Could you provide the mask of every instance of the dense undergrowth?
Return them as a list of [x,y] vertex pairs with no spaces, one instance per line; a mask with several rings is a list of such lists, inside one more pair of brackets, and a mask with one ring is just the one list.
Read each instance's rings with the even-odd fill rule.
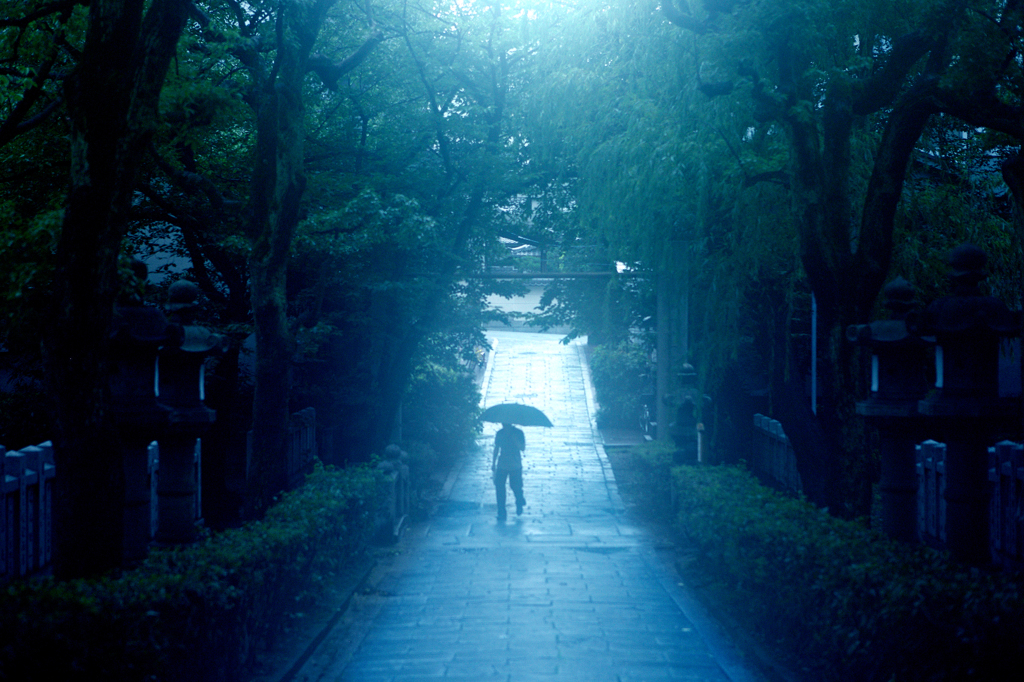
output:
[[806,502],[764,487],[745,469],[724,466],[671,468],[671,459],[656,445],[646,445],[629,452],[633,494],[649,496],[640,506],[663,507],[671,499],[672,513],[649,511],[651,517],[669,518],[680,544],[695,549],[699,558],[692,569],[699,572],[706,594],[746,631],[799,665],[809,680],[853,682],[897,682],[1019,679],[1018,664],[1024,653],[1024,577],[956,565],[943,552],[893,542],[858,522],[840,520]]
[[213,535],[195,545],[177,549],[157,549],[136,569],[102,579],[59,582],[47,579],[11,584],[0,593],[0,680],[106,680],[215,681],[244,679],[257,653],[270,646],[290,613],[322,591],[326,579],[363,551],[373,531],[380,478],[366,466],[333,471],[319,467],[299,490],[284,494],[261,521]]

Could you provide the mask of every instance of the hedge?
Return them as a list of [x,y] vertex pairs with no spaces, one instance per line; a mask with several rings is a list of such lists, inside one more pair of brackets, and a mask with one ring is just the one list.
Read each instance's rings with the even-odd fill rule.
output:
[[51,578],[13,583],[0,592],[0,679],[14,680],[242,680],[256,653],[269,645],[285,617],[302,596],[320,591],[324,579],[361,551],[372,532],[379,491],[378,477],[367,467],[328,471],[319,466],[300,489],[283,495],[262,520],[207,537],[196,545],[174,549],[154,549],[138,568],[104,579],[57,582]]
[[645,384],[644,373],[650,371],[650,359],[640,346],[627,342],[623,342],[615,346],[601,345],[595,348],[589,360],[590,371],[598,405],[597,423],[601,428],[616,427],[635,427],[638,422],[642,405],[642,396],[649,387]]
[[718,592],[738,620],[768,641],[779,644],[811,665],[814,679],[870,682],[1019,679],[1024,652],[1024,597],[1021,577],[958,566],[938,551],[893,542],[857,522],[840,520],[802,500],[791,498],[760,485],[746,470],[728,467],[677,467],[672,473],[678,507],[677,528],[702,556],[701,570],[717,582]]

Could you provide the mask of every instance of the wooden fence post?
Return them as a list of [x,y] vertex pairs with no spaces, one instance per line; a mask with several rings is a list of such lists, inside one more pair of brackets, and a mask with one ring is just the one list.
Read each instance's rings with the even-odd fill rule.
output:
[[1022,496],[1024,481],[1024,445],[1007,441],[1002,441],[989,449],[990,515],[990,542],[993,554],[997,562],[1012,568],[1020,568],[1024,563],[1024,552],[1021,544],[1024,521],[1021,510],[1024,503]]
[[9,481],[6,471],[6,449],[0,444],[0,462],[4,462],[0,469],[0,580],[5,580],[9,577],[11,572],[10,568],[12,552],[10,545],[10,537],[14,528],[13,519],[9,518],[9,505],[8,500],[9,490],[15,481],[12,476]]
[[155,536],[158,526],[159,519],[157,502],[158,498],[159,454],[159,446],[158,441],[152,441],[147,448],[147,468],[150,493],[149,528],[149,536],[150,540]]
[[4,496],[8,533],[6,545],[7,566],[6,575],[10,577],[23,576],[27,571],[27,544],[28,538],[26,522],[27,510],[27,501],[25,475],[25,458],[19,451],[5,453],[4,459]]
[[917,455],[917,466],[920,477],[919,484],[919,531],[922,541],[932,544],[944,544],[946,539],[945,534],[945,460],[946,450],[945,445],[932,440],[927,440],[916,447]]
[[43,500],[42,449],[37,446],[27,446],[20,451],[24,457],[25,463],[25,484],[24,488],[25,500],[25,530],[26,544],[25,548],[26,560],[26,573],[34,572],[42,566],[42,556],[43,552],[41,544],[45,539],[41,531],[44,513],[42,507]]
[[52,561],[53,529],[53,505],[56,470],[53,446],[52,441],[45,441],[38,446],[41,451],[40,466],[40,530],[41,566],[49,566]]
[[797,493],[802,492],[802,484],[791,444],[780,422],[758,413],[754,415],[751,461],[751,469],[759,475],[769,477],[775,484]]

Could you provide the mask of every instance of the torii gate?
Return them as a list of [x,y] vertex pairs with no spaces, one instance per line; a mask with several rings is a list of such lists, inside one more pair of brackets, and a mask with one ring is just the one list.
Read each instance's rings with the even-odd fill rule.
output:
[[[669,427],[672,417],[671,412],[665,401],[672,385],[671,368],[672,308],[668,277],[661,273],[656,278],[656,343],[657,353],[655,403],[656,440],[669,440]],[[578,272],[494,272],[476,273],[465,277],[476,279],[585,279],[608,278],[614,276],[639,277],[640,273],[604,271]],[[680,297],[678,314],[679,332],[679,355],[684,358],[688,355],[689,316],[688,311],[688,268],[684,268],[684,285]],[[509,240],[541,246],[538,242],[519,237],[507,236]]]

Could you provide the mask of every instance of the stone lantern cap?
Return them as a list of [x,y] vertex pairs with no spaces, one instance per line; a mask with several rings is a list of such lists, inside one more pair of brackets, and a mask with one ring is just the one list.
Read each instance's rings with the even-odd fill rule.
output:
[[228,350],[229,340],[225,336],[214,333],[205,327],[192,324],[201,294],[200,288],[193,282],[186,280],[177,280],[168,289],[168,302],[164,305],[173,320],[179,323],[182,335],[181,341],[177,348],[181,351],[188,353],[223,354]]
[[884,287],[885,302],[884,306],[892,313],[892,319],[875,321],[868,324],[850,325],[845,333],[849,342],[876,347],[888,345],[920,345],[934,341],[934,339],[920,337],[908,328],[907,320],[915,306],[915,293],[911,284],[904,278],[898,277]]
[[116,342],[150,345],[176,345],[181,336],[180,331],[176,326],[170,323],[162,311],[152,306],[125,306],[116,308],[112,322],[110,337]]
[[995,297],[983,295],[978,285],[987,277],[985,270],[987,256],[981,249],[968,243],[954,249],[949,255],[950,279],[953,294],[936,300],[925,309],[915,325],[915,331],[939,335],[952,334],[975,334],[1005,336],[1019,336],[1021,324],[1021,311],[1009,311],[1005,304]]
[[192,353],[224,354],[228,349],[229,339],[223,335],[214,333],[204,327],[193,325],[187,325],[183,328],[183,337],[181,343],[178,347],[181,351]]
[[201,293],[199,287],[193,282],[186,280],[179,280],[171,284],[168,290],[168,303],[165,305],[167,310],[173,312],[194,307],[197,303]]
[[1015,336],[1020,334],[1021,311],[1010,311],[1003,302],[993,297],[985,296],[951,296],[936,300],[922,314],[918,330],[923,333],[931,333],[936,335],[977,333],[1001,336]]
[[987,254],[977,246],[970,244],[962,244],[951,251],[947,259],[950,267],[950,278],[976,283],[977,284],[986,278],[985,268],[987,264]]
[[926,389],[924,366],[925,347],[935,340],[920,337],[908,329],[907,318],[912,316],[915,305],[915,291],[907,280],[898,277],[884,287],[885,305],[893,319],[875,321],[868,324],[850,325],[846,331],[848,341],[871,348],[871,394],[869,398],[856,404],[857,413],[872,418],[906,418],[915,416],[918,398]]

